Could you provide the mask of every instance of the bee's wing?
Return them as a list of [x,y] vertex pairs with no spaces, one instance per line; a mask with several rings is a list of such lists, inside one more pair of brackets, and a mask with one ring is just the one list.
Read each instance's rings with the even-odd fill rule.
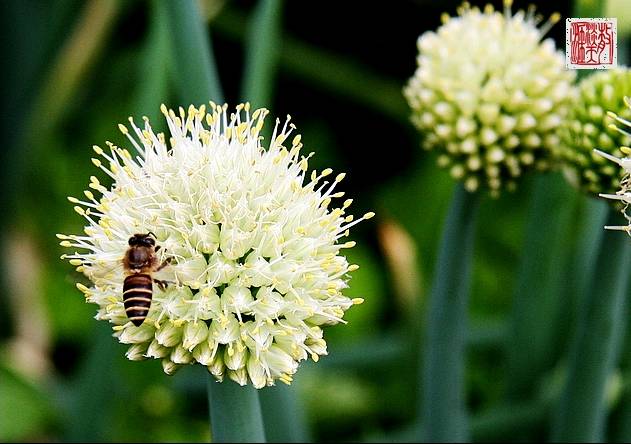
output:
[[123,257],[110,260],[101,260],[91,264],[85,264],[83,273],[96,283],[100,280],[111,281],[120,281],[124,275]]

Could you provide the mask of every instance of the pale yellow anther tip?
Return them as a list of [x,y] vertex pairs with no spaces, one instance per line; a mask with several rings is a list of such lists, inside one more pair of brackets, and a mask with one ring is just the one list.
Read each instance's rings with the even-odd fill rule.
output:
[[621,152],[626,155],[631,155],[631,147],[625,146],[621,146],[620,149]]
[[550,16],[550,20],[552,23],[556,23],[560,21],[561,18],[561,14],[559,12],[555,12]]
[[322,171],[321,176],[324,177],[329,175],[334,171],[330,168],[326,168],[326,169]]
[[442,13],[440,17],[442,25],[443,24],[445,24],[449,22],[450,18],[449,14],[446,13]]
[[617,130],[618,128],[615,124],[611,123],[613,124],[609,124],[608,127],[608,128],[613,130]]
[[612,118],[616,119],[618,117],[616,113],[612,111],[607,111],[607,115]]
[[365,302],[363,298],[354,298],[353,297],[352,302],[355,305],[359,305]]
[[67,200],[71,202],[72,203],[79,203],[80,201],[76,198],[72,196],[67,196]]
[[372,218],[376,215],[375,214],[374,212],[369,212],[367,213],[363,216],[364,221],[365,220],[367,220]]
[[99,159],[93,158],[91,160],[94,165],[98,167],[101,167],[102,163]]
[[118,124],[118,127],[122,134],[127,135],[129,132],[126,126],[122,124]]
[[83,284],[81,283],[76,283],[76,286],[81,292],[86,293],[89,291],[89,288]]
[[345,178],[346,174],[347,173],[341,173],[337,175],[335,180],[336,182],[340,182]]

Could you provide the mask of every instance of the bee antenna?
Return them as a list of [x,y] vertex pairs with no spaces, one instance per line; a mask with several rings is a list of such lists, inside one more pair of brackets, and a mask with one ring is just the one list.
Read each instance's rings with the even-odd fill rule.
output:
[[152,232],[151,231],[146,234],[148,235],[146,236],[151,235],[155,238],[157,239],[156,235]]

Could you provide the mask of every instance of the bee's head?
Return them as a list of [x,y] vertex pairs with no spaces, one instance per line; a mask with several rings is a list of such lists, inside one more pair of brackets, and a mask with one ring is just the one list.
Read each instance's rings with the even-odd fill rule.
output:
[[137,246],[154,247],[156,242],[155,241],[155,235],[151,232],[144,234],[135,234],[129,238],[128,242],[129,246]]

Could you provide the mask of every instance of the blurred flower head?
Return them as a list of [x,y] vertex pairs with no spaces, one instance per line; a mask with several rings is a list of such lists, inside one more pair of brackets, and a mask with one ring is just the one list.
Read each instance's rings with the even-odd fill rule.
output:
[[565,117],[573,91],[574,72],[566,70],[564,58],[551,39],[541,40],[551,26],[560,19],[556,13],[540,28],[533,8],[527,13],[520,11],[513,15],[510,9],[511,2],[506,0],[504,13],[496,11],[489,5],[482,11],[465,3],[459,9],[457,18],[443,17],[443,25],[435,32],[427,31],[418,38],[418,68],[403,90],[412,111],[412,122],[422,132],[424,149],[439,151],[438,164],[448,169],[455,179],[462,180],[469,191],[486,188],[495,196],[504,188],[513,189],[522,173],[530,169],[546,169],[550,162],[550,149],[559,144],[558,128]]
[[594,152],[594,148],[617,157],[622,157],[621,146],[628,146],[631,142],[631,137],[611,126],[615,120],[608,112],[613,112],[626,119],[631,118],[631,110],[623,104],[625,96],[631,95],[631,72],[627,67],[598,72],[582,80],[579,86],[579,97],[573,104],[561,131],[562,143],[555,148],[555,153],[563,163],[566,174],[570,181],[588,193],[594,194],[603,193],[615,193],[620,187],[622,171],[603,157]]
[[[612,161],[622,168],[615,168],[616,174],[621,176],[620,186],[615,193],[601,193],[600,196],[613,200],[622,204],[622,212],[627,221],[627,225],[623,226],[608,226],[605,228],[625,231],[631,235],[631,215],[629,215],[627,210],[631,200],[631,148],[627,146],[621,146],[619,150],[620,157],[611,154],[611,153],[596,149],[594,150],[594,154],[611,161]],[[622,117],[615,113],[610,111],[607,115],[612,119],[613,123],[609,124],[609,128],[631,141],[631,121]],[[627,113],[631,110],[631,99],[625,96],[624,101]]]
[[[204,106],[176,112],[162,108],[171,135],[155,134],[146,118],[142,130],[130,119],[131,133],[126,126],[119,126],[139,154],[135,155],[108,142],[109,149],[93,148],[100,157],[92,162],[114,180],[110,189],[104,186],[93,175],[89,187],[102,195],[99,199],[88,189],[85,200],[70,198],[77,212],[88,220],[84,235],[59,235],[63,246],[82,250],[64,256],[93,282],[90,287],[78,283],[87,300],[100,306],[96,318],[110,321],[120,342],[131,345],[126,356],[133,360],[161,358],[165,372],[171,374],[180,364],[203,363],[219,381],[226,375],[243,386],[250,381],[257,389],[279,380],[289,383],[300,361],[310,357],[315,361],[327,352],[322,327],[343,322],[344,311],[363,300],[352,300],[342,294],[356,265],[350,265],[340,251],[353,246],[354,242],[339,242],[356,222],[373,217],[371,212],[356,220],[346,212],[352,200],[348,199],[339,208],[329,209],[333,201],[345,194],[334,190],[345,175],[340,174],[330,181],[331,169],[307,174],[309,156],[300,156],[300,135],[285,145],[294,128],[287,119],[283,126],[277,119],[269,148],[263,149],[260,136],[267,110],[259,109],[250,114],[249,105],[241,105],[229,116],[226,108],[211,103],[212,110],[207,114]],[[155,234],[157,262],[171,261],[152,276],[166,283],[166,288],[154,285],[150,309],[140,326],[133,325],[123,305],[123,283],[125,276],[122,259],[129,246],[127,240],[137,232]]]

